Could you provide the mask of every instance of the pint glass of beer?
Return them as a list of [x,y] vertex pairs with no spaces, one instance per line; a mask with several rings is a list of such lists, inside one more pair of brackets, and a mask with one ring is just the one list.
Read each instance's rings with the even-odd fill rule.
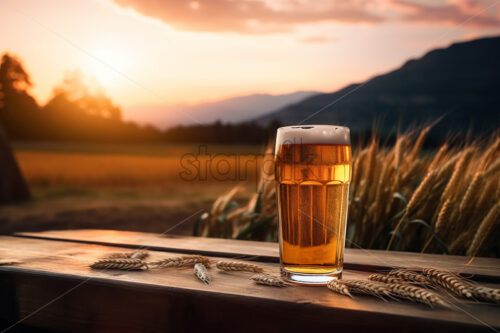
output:
[[342,273],[349,188],[352,170],[351,159],[350,131],[348,127],[324,125],[310,125],[306,126],[291,126],[278,128],[275,151],[275,172],[277,184],[277,195],[279,219],[279,231],[281,270],[282,277],[291,283],[314,285],[324,285],[333,279],[340,278]]

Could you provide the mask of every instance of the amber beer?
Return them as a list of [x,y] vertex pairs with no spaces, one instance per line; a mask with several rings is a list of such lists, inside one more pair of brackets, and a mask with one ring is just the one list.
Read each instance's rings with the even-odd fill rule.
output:
[[332,279],[340,277],[342,272],[349,187],[351,176],[351,156],[350,133],[348,127],[323,125],[293,126],[278,128],[275,153],[275,170],[277,183],[278,205],[280,228],[279,232],[281,265],[282,276],[289,281],[301,284],[325,284]]

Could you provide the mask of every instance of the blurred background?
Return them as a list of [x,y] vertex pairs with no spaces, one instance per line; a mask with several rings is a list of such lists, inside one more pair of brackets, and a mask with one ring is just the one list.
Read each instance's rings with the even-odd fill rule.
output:
[[[249,206],[262,199],[261,170],[266,153],[277,127],[292,124],[336,124],[349,126],[357,152],[376,138],[377,145],[391,148],[402,134],[429,127],[420,153],[430,157],[445,144],[459,151],[468,144],[492,145],[500,124],[500,3],[492,0],[348,0],[281,0],[143,1],[133,0],[37,1],[22,0],[0,2],[0,173],[0,234],[53,229],[96,228],[161,232],[189,217],[171,233],[191,234],[202,212],[214,212],[213,201],[225,197],[223,211],[249,201]],[[247,234],[246,238],[275,240],[275,236]],[[409,183],[409,193],[418,185],[425,172]],[[490,198],[498,198],[498,172],[492,178],[497,184]],[[418,135],[403,146],[410,150]],[[494,148],[490,158],[496,160],[498,147]],[[223,195],[236,186],[240,186],[228,197]],[[232,233],[212,236],[236,236]]]

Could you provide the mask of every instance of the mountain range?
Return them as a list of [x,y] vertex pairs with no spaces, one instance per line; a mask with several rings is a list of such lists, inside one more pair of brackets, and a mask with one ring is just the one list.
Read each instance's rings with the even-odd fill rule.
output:
[[182,124],[193,123],[195,118],[198,123],[208,123],[217,120],[232,123],[244,121],[250,117],[258,117],[302,100],[313,95],[317,95],[318,91],[299,91],[291,93],[278,95],[264,94],[255,94],[244,96],[239,96],[221,100],[190,105],[185,105],[179,104],[175,105],[157,106],[131,108],[124,110],[124,117],[138,123],[151,123],[160,128],[173,125]]
[[388,73],[374,77],[364,82],[349,85],[335,92],[318,94],[265,115],[250,119],[266,125],[275,119],[285,125],[300,124],[335,124],[349,126],[353,132],[368,132],[375,126],[382,135],[401,129],[430,122],[442,118],[432,132],[443,134],[485,133],[500,129],[500,37],[491,37],[453,44],[446,48],[432,50],[419,59],[409,60],[399,68]]

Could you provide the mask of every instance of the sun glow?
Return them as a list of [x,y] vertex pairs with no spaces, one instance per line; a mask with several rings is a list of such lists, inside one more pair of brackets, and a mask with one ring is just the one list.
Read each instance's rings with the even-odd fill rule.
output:
[[119,49],[113,48],[98,48],[93,51],[87,61],[84,67],[84,71],[88,74],[95,77],[99,82],[105,85],[113,84],[120,80],[122,75],[126,75],[128,70],[130,69],[130,58],[126,53]]

